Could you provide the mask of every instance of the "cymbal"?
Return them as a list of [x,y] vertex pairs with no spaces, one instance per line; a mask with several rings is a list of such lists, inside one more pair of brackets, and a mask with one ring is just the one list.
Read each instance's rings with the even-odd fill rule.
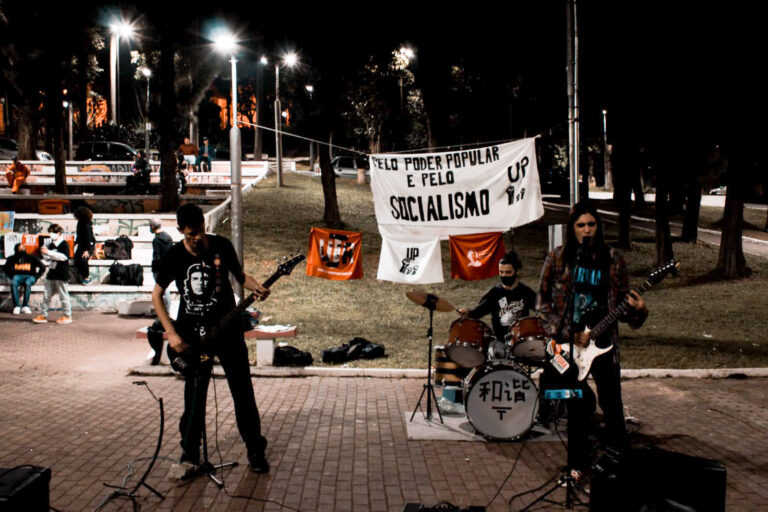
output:
[[[440,298],[432,294],[428,294],[424,292],[416,290],[411,290],[406,293],[407,298],[418,305],[439,311],[444,312],[451,312],[457,310],[450,302],[445,299]],[[428,303],[430,299],[434,301],[434,307],[430,308]]]

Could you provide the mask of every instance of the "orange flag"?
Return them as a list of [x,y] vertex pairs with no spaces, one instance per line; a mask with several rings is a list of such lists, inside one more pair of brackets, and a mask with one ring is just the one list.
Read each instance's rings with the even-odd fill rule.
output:
[[306,275],[334,280],[342,280],[361,279],[363,275],[361,256],[362,233],[312,227],[308,252],[306,270]]
[[498,264],[506,251],[503,241],[501,232],[486,233],[454,236],[449,237],[451,257],[451,277],[467,280],[481,280],[498,275]]

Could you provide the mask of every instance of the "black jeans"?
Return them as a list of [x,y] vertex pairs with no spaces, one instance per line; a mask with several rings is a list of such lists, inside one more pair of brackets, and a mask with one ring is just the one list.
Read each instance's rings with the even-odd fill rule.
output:
[[[628,439],[624,417],[621,393],[620,370],[617,353],[615,349],[596,358],[591,366],[591,374],[595,381],[598,398],[598,403],[603,412],[606,429],[606,438],[602,440],[606,445],[622,450],[628,446]],[[590,462],[590,448],[588,440],[588,436],[591,423],[591,416],[594,409],[593,403],[588,399],[570,399],[568,403],[568,464],[570,468],[582,469],[588,466]],[[593,395],[586,379],[574,385],[576,389],[582,389],[585,397]]]
[[[238,429],[246,445],[248,453],[262,454],[267,447],[267,440],[261,435],[260,418],[255,399],[250,373],[247,350],[242,334],[236,332],[222,335],[218,350],[216,351],[226,376],[233,399]],[[206,366],[197,377],[186,377],[184,395],[185,407],[179,425],[183,455],[183,459],[197,463],[199,459],[200,448],[205,420],[206,400],[211,374],[211,366]]]
[[80,281],[82,281],[89,278],[89,259],[83,257],[84,250],[80,250],[79,247],[74,256],[74,264],[78,274]]

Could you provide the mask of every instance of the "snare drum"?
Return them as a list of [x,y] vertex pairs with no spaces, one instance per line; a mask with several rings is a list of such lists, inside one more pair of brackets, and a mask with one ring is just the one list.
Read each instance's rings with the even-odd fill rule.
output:
[[464,317],[456,320],[451,325],[449,337],[449,343],[445,346],[445,350],[450,359],[460,365],[466,368],[473,368],[485,363],[487,347],[492,336],[490,328],[483,322],[479,320]]
[[545,331],[542,321],[536,317],[525,317],[518,320],[511,326],[507,335],[507,339],[511,347],[512,355],[517,358],[521,359],[528,364],[543,365],[546,360],[546,345],[550,338]]
[[517,366],[507,363],[496,362],[486,364],[473,370],[467,378],[465,386],[465,407],[468,419],[476,431],[489,438],[496,439],[514,439],[527,433],[532,427],[538,411],[538,390],[534,382]]

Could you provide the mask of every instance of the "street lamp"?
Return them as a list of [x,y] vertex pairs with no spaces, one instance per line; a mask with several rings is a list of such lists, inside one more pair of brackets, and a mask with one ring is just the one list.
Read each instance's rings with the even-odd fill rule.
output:
[[119,58],[119,42],[121,37],[131,38],[135,32],[133,26],[129,23],[123,20],[116,20],[110,26],[112,34],[110,41],[110,79],[111,111],[112,117],[110,122],[114,125],[118,125],[118,110],[117,106],[118,102],[117,95],[118,86]]
[[[235,56],[238,46],[236,37],[228,31],[222,31],[214,36],[214,45],[220,53],[230,56],[232,89],[232,109],[230,136],[231,202],[232,236],[232,241],[239,259],[243,262],[242,212],[241,163],[241,136],[237,121],[237,60]],[[242,300],[243,296],[243,290],[241,285],[235,281],[235,292]]]
[[400,108],[402,113],[404,110],[404,101],[403,78],[403,72],[409,67],[410,63],[415,57],[415,52],[411,47],[403,46],[400,49],[394,52],[394,61],[392,65],[393,68],[399,71]]
[[604,170],[604,189],[612,188],[612,177],[609,171],[609,159],[608,155],[607,134],[607,110],[603,109],[602,111],[603,129],[603,148]]
[[[279,80],[281,62],[276,60],[275,67],[275,101],[274,106],[275,134],[277,173],[277,187],[282,187],[282,142],[281,129],[282,125],[281,118],[280,87]],[[298,62],[298,54],[291,52],[283,56],[282,61],[282,65],[291,68],[295,66]],[[261,62],[264,64],[268,63],[266,57],[262,57]]]
[[150,133],[151,129],[150,114],[150,80],[152,73],[150,69],[144,66],[141,70],[142,75],[146,78],[147,84],[147,88],[145,110],[145,151],[148,163],[151,161],[149,152],[150,148]]

